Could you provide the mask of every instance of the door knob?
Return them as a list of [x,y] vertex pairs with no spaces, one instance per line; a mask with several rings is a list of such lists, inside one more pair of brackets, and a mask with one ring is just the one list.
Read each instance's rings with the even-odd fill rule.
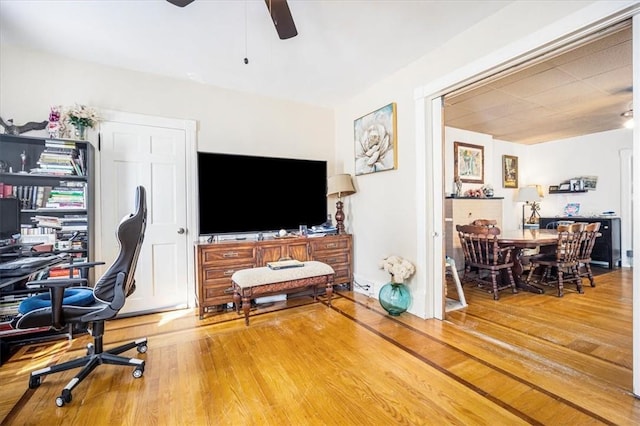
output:
[[185,233],[185,229],[181,227],[180,229],[179,227],[177,233],[179,234],[183,234]]

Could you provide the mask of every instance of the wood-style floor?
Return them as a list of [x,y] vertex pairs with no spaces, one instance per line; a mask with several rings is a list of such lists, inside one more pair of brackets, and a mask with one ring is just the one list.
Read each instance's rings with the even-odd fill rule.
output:
[[60,409],[53,402],[74,372],[45,377],[39,389],[27,389],[29,371],[83,354],[89,336],[22,347],[0,370],[0,417],[3,425],[87,425],[396,425],[484,425],[546,424],[551,425],[640,424],[640,401],[632,395],[632,352],[631,271],[621,269],[598,276],[595,289],[586,285],[582,296],[569,288],[561,299],[551,289],[544,295],[502,292],[499,302],[477,288],[465,288],[469,308],[449,313],[446,321],[424,320],[405,313],[398,317],[388,317],[375,300],[353,292],[337,292],[332,306],[303,297],[254,310],[248,328],[242,317],[230,311],[200,320],[192,309],[110,321],[106,335],[107,346],[142,336],[149,336],[149,351],[141,356],[133,349],[130,356],[146,358],[145,376],[134,380],[129,367],[100,366],[73,391],[73,401]]

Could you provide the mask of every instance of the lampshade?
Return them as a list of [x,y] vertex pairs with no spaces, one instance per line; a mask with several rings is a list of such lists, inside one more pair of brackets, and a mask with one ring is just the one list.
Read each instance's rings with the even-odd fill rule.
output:
[[542,199],[537,186],[529,186],[525,187],[521,187],[516,198],[516,201],[521,202],[538,202]]
[[356,193],[350,174],[338,174],[328,178],[327,187],[327,196],[337,195],[338,198]]

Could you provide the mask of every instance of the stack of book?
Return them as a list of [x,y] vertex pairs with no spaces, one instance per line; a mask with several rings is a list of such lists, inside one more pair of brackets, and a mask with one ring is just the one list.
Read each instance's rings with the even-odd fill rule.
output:
[[86,172],[84,164],[84,155],[82,150],[77,150],[75,141],[59,140],[45,140],[45,150],[41,154],[37,163],[39,167],[29,170],[33,174],[64,175],[73,175],[84,176]]
[[61,181],[59,186],[53,187],[51,191],[48,199],[45,205],[46,208],[67,209],[86,209],[86,183],[82,182],[66,181]]

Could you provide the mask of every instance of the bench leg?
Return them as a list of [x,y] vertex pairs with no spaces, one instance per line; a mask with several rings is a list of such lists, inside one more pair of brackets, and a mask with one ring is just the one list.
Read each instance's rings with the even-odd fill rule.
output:
[[241,299],[240,294],[236,291],[235,290],[233,296],[235,311],[239,314],[240,312],[240,303]]
[[328,300],[328,305],[331,306],[331,300],[333,291],[333,287],[332,283],[327,283],[326,288],[326,292]]
[[249,321],[250,303],[251,305],[250,298],[247,296],[243,296],[242,299],[242,310],[244,314],[245,318],[245,323],[248,327]]

